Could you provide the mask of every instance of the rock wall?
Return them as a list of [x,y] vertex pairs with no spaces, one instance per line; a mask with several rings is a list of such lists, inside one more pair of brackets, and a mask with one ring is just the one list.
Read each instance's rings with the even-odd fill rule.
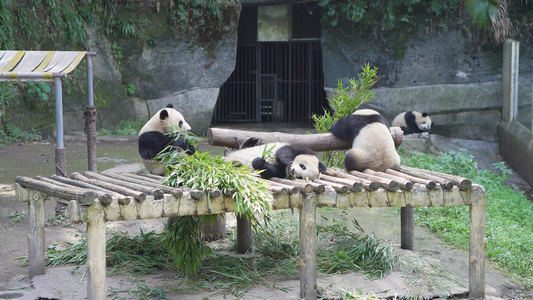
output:
[[[376,100],[365,105],[379,111],[390,121],[401,111],[414,110],[428,112],[434,121],[434,132],[451,137],[497,141],[497,128],[501,118],[502,97],[501,70],[502,46],[482,43],[481,39],[458,27],[428,35],[423,27],[408,34],[393,32],[378,40],[372,35],[358,32],[349,25],[339,28],[333,29],[323,26],[322,37],[323,68],[326,92],[334,89],[339,78],[346,80],[357,76],[365,63],[376,66],[381,77],[375,89]],[[112,128],[122,119],[146,118],[169,103],[182,112],[196,134],[203,135],[210,125],[219,90],[234,69],[236,56],[237,27],[219,39],[203,41],[185,36],[162,25],[161,30],[150,43],[142,40],[126,39],[109,40],[96,28],[87,28],[91,38],[89,50],[98,52],[98,57],[94,59],[95,93],[98,110],[98,127]],[[520,64],[526,66],[521,72],[520,99],[531,99],[531,55],[523,55]],[[66,112],[65,130],[83,130],[80,111]],[[129,84],[134,85],[136,89],[134,96],[128,96],[122,86]],[[123,59],[116,60],[113,48],[119,46]],[[241,8],[234,12],[233,18],[236,24]],[[258,4],[250,0],[242,4]]]
[[[411,34],[408,38],[391,35],[387,36],[387,41],[377,41],[368,36],[352,31],[343,31],[324,29],[322,41],[323,51],[325,84],[327,91],[335,88],[338,78],[347,79],[356,77],[365,63],[378,67],[378,73],[382,76],[375,89],[376,100],[363,106],[379,110],[390,122],[400,111],[415,110],[429,113],[434,123],[433,132],[452,137],[496,141],[498,126],[501,120],[502,96],[501,68],[502,64],[502,46],[484,44],[477,38],[469,35],[461,29],[457,29],[427,35],[421,28],[416,34]],[[531,58],[524,56],[519,65],[526,66],[520,75],[521,88],[519,98],[531,99],[531,86],[526,82],[531,82]]]

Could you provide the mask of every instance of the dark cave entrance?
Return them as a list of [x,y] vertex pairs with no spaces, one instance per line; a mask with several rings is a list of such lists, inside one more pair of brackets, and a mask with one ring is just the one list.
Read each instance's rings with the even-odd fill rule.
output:
[[243,7],[240,18],[236,65],[232,74],[221,88],[214,113],[214,123],[258,122],[267,123],[311,123],[311,114],[321,114],[328,105],[324,89],[324,79],[322,65],[320,14],[320,8],[313,2],[286,5]]

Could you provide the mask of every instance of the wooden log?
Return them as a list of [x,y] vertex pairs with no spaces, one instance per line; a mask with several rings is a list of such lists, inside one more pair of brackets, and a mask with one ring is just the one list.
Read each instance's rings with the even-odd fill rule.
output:
[[242,254],[246,254],[250,249],[252,238],[251,222],[245,216],[241,215],[236,215],[237,227],[237,253]]
[[349,191],[349,187],[346,185],[333,182],[327,181],[323,179],[314,179],[313,182],[327,186],[330,186],[334,188],[337,193],[339,193],[343,194],[348,192]]
[[281,183],[286,185],[293,186],[297,187],[300,192],[305,193],[309,193],[313,192],[314,188],[315,187],[307,182],[302,181],[290,180],[275,177],[268,179],[271,181]]
[[329,182],[333,182],[342,184],[346,185],[353,191],[359,191],[363,188],[363,184],[361,182],[345,178],[337,177],[332,176],[324,174],[321,174],[320,179],[323,179],[328,181]]
[[87,215],[87,269],[88,273],[87,292],[87,299],[106,299],[106,239],[105,235],[106,227],[104,217],[105,217],[104,210],[98,201],[94,201],[96,202],[88,208]]
[[414,209],[411,205],[410,207],[401,207],[401,248],[407,250],[414,250]]
[[[317,151],[345,150],[352,148],[350,141],[338,139],[330,133],[304,134],[292,134],[277,132],[261,132],[240,130],[217,128],[208,128],[207,133],[208,143],[212,146],[220,146],[229,148],[238,149],[243,142],[252,137],[256,137],[260,139],[259,144],[278,142],[283,142],[298,145],[305,146]],[[396,127],[391,127],[391,135],[395,141],[395,145],[399,146],[403,137],[403,133],[401,134],[397,131]]]
[[385,173],[393,175],[404,178],[412,182],[426,185],[427,188],[431,189],[435,189],[437,185],[434,181],[409,175],[409,174],[402,173],[392,169],[387,169],[386,168]]
[[470,193],[471,196],[475,195],[479,195],[479,197],[471,197],[470,212],[469,254],[469,299],[483,299],[485,296],[485,274],[486,252],[486,247],[488,242],[486,236],[486,194],[484,188],[481,186],[475,186],[481,192],[477,193]]
[[316,273],[317,269],[316,254],[316,249],[317,245],[316,238],[316,198],[309,194],[305,194],[302,202],[302,206],[300,210],[299,227],[299,237],[300,241],[299,250],[300,280],[300,299],[313,300],[317,299],[317,277]]
[[397,191],[399,187],[399,183],[397,181],[386,178],[381,178],[381,177],[365,173],[353,170],[348,172],[351,175],[358,177],[363,178],[377,182],[380,186],[388,190],[393,192]]
[[466,178],[449,174],[432,171],[423,169],[419,169],[406,166],[402,166],[402,168],[425,173],[438,177],[450,180],[451,181],[456,185],[458,186],[460,190],[464,191],[472,189],[471,188],[472,184],[471,180]]
[[[99,201],[104,205],[109,205],[112,201],[112,196],[108,193],[98,190],[82,188],[83,189],[79,189],[80,192],[91,192],[95,193]],[[37,176],[36,179],[53,184],[67,188],[76,188],[76,187],[66,183],[58,181],[48,177],[42,176]]]
[[[173,188],[181,190],[184,192],[188,192],[191,196],[193,199],[198,200],[202,199],[204,196],[204,192],[196,189],[192,189],[184,187],[171,187]],[[163,177],[157,175],[140,172],[137,175],[145,177],[154,182],[161,184]]]
[[124,195],[101,187],[96,185],[91,184],[83,181],[80,181],[69,178],[56,175],[53,175],[52,178],[57,181],[84,188],[90,189],[90,190],[103,192],[112,196],[113,197],[117,198],[118,203],[122,205],[127,205],[133,200],[133,197]]
[[143,172],[139,172],[136,174],[145,177],[150,178],[159,182],[160,184],[163,179],[163,176],[161,176],[153,174]]
[[72,188],[68,188],[60,186],[55,184],[42,181],[23,176],[17,176],[15,182],[19,183],[23,187],[38,191],[57,198],[69,200],[77,200],[80,204],[89,205],[94,201],[97,197],[95,193],[91,191],[82,191]]
[[44,195],[37,191],[30,191],[30,198],[28,202],[29,221],[28,244],[29,277],[32,278],[37,275],[41,275],[45,274],[45,212],[44,214],[45,207],[44,203],[45,199]]
[[70,175],[71,178],[89,183],[98,186],[111,190],[124,195],[133,197],[137,201],[141,202],[146,200],[146,194],[121,186],[110,183],[104,182],[97,180],[88,178],[77,172],[75,172]]
[[369,191],[375,191],[379,188],[379,184],[377,182],[363,178],[354,176],[350,174],[337,171],[331,169],[327,169],[326,171],[326,175],[334,176],[342,178],[344,178],[356,181],[361,182],[364,188]]
[[141,177],[136,176],[132,174],[126,173],[106,173],[105,175],[113,178],[126,181],[130,181],[134,183],[152,187],[153,188],[157,188],[161,190],[165,193],[170,194],[176,198],[181,198],[183,195],[183,190],[177,189],[163,185],[159,183],[155,183],[151,181],[145,180]]
[[293,185],[289,185],[278,182],[273,181],[269,181],[269,184],[274,187],[276,188],[277,187],[283,188],[287,190],[288,194],[295,194],[300,192],[300,191],[297,187]]
[[414,176],[431,180],[436,182],[440,184],[442,188],[447,189],[452,189],[454,185],[452,181],[425,173],[411,169],[407,168],[404,166],[400,166],[400,171],[407,174]]
[[378,172],[368,169],[364,170],[363,173],[366,173],[372,175],[389,179],[398,182],[399,185],[402,189],[407,190],[411,190],[413,186],[413,183],[405,178],[396,176],[382,172]]
[[83,174],[88,178],[110,183],[115,185],[120,186],[134,190],[139,191],[146,194],[153,195],[155,200],[162,199],[165,193],[160,189],[134,183],[134,182],[122,180],[99,174],[92,172],[88,171]]

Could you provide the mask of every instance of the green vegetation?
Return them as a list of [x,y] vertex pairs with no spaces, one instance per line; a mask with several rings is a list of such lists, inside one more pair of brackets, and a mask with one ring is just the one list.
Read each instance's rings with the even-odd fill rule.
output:
[[[298,217],[286,211],[267,212],[268,226],[257,227],[253,235],[251,254],[244,256],[235,256],[222,253],[236,249],[236,227],[229,231],[225,246],[215,250],[214,254],[203,258],[202,265],[195,276],[177,267],[168,254],[168,244],[164,242],[165,232],[161,233],[150,232],[131,237],[121,232],[113,233],[106,246],[106,262],[108,267],[112,268],[111,274],[123,274],[136,275],[151,274],[163,271],[169,271],[177,273],[174,278],[178,279],[178,287],[173,287],[174,290],[206,289],[211,290],[232,290],[232,293],[244,294],[252,285],[268,282],[277,278],[297,278],[299,273]],[[324,274],[342,273],[352,271],[361,271],[373,278],[381,278],[400,262],[391,245],[379,243],[371,236],[366,236],[359,232],[353,232],[347,229],[348,220],[344,219],[329,225],[317,226],[318,242],[325,246],[319,248],[317,261],[319,273]],[[47,265],[54,266],[68,264],[85,265],[87,240],[84,236],[78,243],[67,243],[60,245],[55,242],[46,254]],[[330,259],[333,257],[341,259],[343,263]]]
[[[341,79],[338,80],[337,88],[332,93],[333,97],[328,99],[330,107],[333,112],[332,116],[328,110],[324,110],[324,115],[317,115],[315,114],[311,116],[316,130],[320,133],[325,133],[329,132],[332,124],[339,119],[352,113],[363,103],[374,100],[374,92],[372,88],[379,79],[377,71],[377,67],[371,67],[368,63],[362,67],[362,72],[358,75],[358,79],[351,78],[347,81],[349,85],[345,87]],[[344,151],[326,151],[322,157],[322,161],[329,166],[339,167],[343,166],[344,160]]]
[[[457,175],[471,179],[473,183],[477,183],[483,185],[487,193],[486,226],[487,237],[489,242],[487,248],[488,258],[528,286],[533,288],[533,203],[515,186],[506,185],[505,181],[512,172],[502,163],[498,163],[494,166],[498,173],[494,173],[489,170],[480,169],[472,156],[465,150],[446,153],[439,156],[428,155],[416,153],[402,155],[402,164],[419,168]],[[469,237],[469,212],[468,207],[436,207],[432,208],[417,208],[415,215],[418,223],[426,225],[433,230],[445,241],[464,249],[468,249]]]
[[147,119],[140,119],[135,121],[129,120],[125,119],[127,120],[121,120],[115,129],[111,130],[101,129],[97,131],[97,135],[138,135],[140,131],[144,125],[147,121]]

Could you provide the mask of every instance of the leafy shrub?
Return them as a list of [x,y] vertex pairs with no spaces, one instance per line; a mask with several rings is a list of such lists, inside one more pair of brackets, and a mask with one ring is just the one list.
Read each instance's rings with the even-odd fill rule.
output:
[[[362,71],[359,75],[358,79],[352,78],[348,80],[348,86],[344,87],[342,80],[338,80],[337,88],[332,93],[332,98],[328,98],[332,113],[324,109],[324,114],[320,116],[315,114],[311,116],[316,130],[320,133],[325,133],[330,132],[331,125],[339,119],[352,113],[362,104],[368,101],[373,101],[375,97],[372,88],[379,79],[377,72],[377,67],[372,68],[367,64],[362,67]],[[344,158],[344,151],[325,151],[322,160],[329,166],[341,166]]]

